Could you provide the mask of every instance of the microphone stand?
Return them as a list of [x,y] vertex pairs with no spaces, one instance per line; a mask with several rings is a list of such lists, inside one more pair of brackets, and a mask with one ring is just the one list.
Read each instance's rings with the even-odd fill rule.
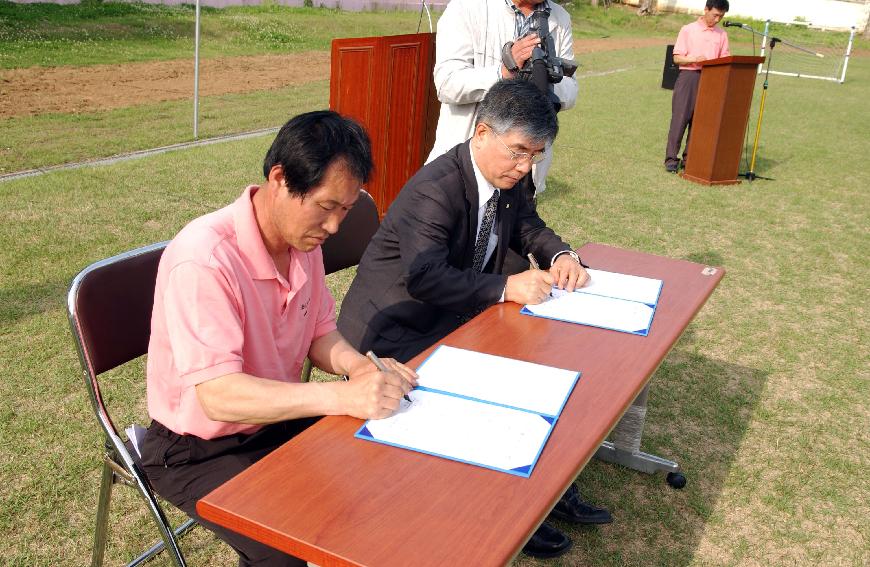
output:
[[[723,24],[725,28],[726,27],[738,27],[741,29],[748,31],[752,34],[753,44],[753,55],[755,55],[755,37],[756,35],[764,37],[764,34],[760,33],[755,30],[750,26],[742,23],[732,21],[728,21]],[[762,43],[763,46],[763,40]]]
[[[755,30],[751,26],[738,22],[728,21],[723,24],[726,27],[737,27],[751,33],[753,41],[753,55],[755,55],[755,42],[756,36],[762,36],[762,55],[765,43],[766,35]],[[738,173],[738,177],[745,177],[750,180],[760,177],[754,174],[754,164],[752,173]],[[746,155],[746,150],[748,147],[748,140],[744,139],[744,156],[742,162],[748,161]],[[756,147],[757,149],[758,132],[756,134]],[[754,159],[755,151],[753,151],[753,165],[754,163]],[[761,71],[761,65],[759,65],[759,74]],[[748,138],[748,130],[745,136],[745,138]],[[765,81],[765,89],[767,88],[767,84]]]
[[770,50],[767,59],[767,63],[761,99],[751,160],[749,171],[741,175],[751,182],[753,179],[771,179],[761,177],[755,174],[755,168],[758,145],[760,136],[768,86],[768,80],[773,51],[776,44],[782,40],[775,37],[771,37],[769,46]]

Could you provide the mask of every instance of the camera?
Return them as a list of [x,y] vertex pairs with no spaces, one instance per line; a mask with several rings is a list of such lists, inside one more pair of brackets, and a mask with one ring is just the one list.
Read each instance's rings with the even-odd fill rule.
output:
[[542,2],[536,6],[531,16],[530,28],[529,33],[537,34],[540,44],[534,48],[531,56],[520,70],[519,74],[521,78],[535,82],[539,86],[558,83],[566,76],[571,78],[577,69],[577,64],[571,60],[564,60],[556,56],[556,51],[553,38],[549,30],[548,18],[550,13],[549,8],[545,7],[546,3]]
[[506,67],[517,75],[519,79],[530,81],[549,97],[557,111],[561,109],[561,104],[551,85],[561,82],[564,77],[573,77],[578,65],[572,60],[565,60],[557,56],[553,37],[550,33],[548,21],[550,12],[544,1],[536,6],[531,16],[530,26],[528,34],[536,34],[539,39],[539,43],[533,50],[531,55],[520,69],[516,64],[511,53],[513,42],[509,42],[504,45],[502,52],[502,60]]

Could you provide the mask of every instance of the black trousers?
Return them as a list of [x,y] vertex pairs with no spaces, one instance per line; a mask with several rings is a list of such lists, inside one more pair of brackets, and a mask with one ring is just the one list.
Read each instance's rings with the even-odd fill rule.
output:
[[683,137],[686,133],[686,140],[682,155],[684,161],[686,157],[691,133],[691,126],[697,95],[701,71],[681,70],[674,86],[672,101],[672,114],[667,143],[665,165],[677,165],[680,160],[680,150]]
[[247,468],[314,423],[319,418],[309,418],[269,425],[250,435],[234,435],[208,440],[189,435],[179,435],[153,420],[140,447],[142,458],[141,467],[157,493],[193,518],[235,549],[239,555],[239,567],[305,567],[306,562],[203,519],[196,512],[196,501]]

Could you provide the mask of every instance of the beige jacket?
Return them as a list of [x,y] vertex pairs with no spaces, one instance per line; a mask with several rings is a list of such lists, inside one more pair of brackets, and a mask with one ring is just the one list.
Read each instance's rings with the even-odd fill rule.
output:
[[[477,106],[491,86],[501,79],[501,49],[505,42],[514,40],[515,18],[513,10],[502,0],[451,0],[437,24],[436,48],[436,61],[434,71],[434,81],[441,107],[434,147],[428,158],[427,163],[472,136],[477,111]],[[570,16],[563,8],[550,0],[551,11],[549,25],[558,56],[564,59],[574,59]],[[562,103],[562,110],[571,109],[575,104],[579,87],[575,78],[565,78],[554,86],[554,91]],[[543,191],[546,174],[552,161],[553,149],[548,149],[546,159],[535,166],[533,177],[538,191]]]

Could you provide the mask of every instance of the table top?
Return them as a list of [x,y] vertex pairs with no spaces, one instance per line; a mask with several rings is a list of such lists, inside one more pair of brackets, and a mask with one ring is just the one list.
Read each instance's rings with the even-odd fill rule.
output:
[[[198,502],[197,510],[207,519],[323,567],[351,565],[378,566],[503,565],[511,561],[609,433],[721,280],[723,269],[596,244],[588,244],[577,251],[592,268],[662,279],[664,283],[649,335],[645,337],[519,314],[520,306],[512,303],[495,305],[438,343],[579,371],[581,375],[529,479],[442,458],[353,438],[363,421],[345,416],[328,416]],[[410,361],[416,368],[435,346]]]

